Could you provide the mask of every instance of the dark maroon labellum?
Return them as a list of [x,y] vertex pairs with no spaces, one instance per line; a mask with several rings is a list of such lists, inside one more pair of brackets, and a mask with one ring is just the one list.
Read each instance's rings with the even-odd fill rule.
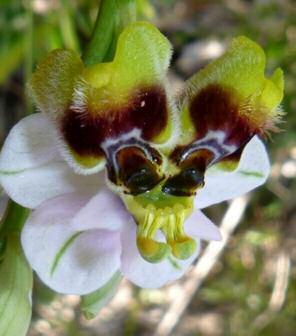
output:
[[[104,155],[101,145],[107,138],[115,138],[136,128],[141,129],[143,140],[151,140],[157,136],[167,125],[168,117],[168,110],[166,96],[164,88],[154,86],[140,89],[134,92],[127,105],[119,109],[115,109],[107,111],[87,111],[75,110],[75,107],[70,107],[62,120],[62,126],[61,131],[66,141],[72,149],[78,154],[82,156],[87,155],[98,157]],[[100,101],[97,105],[100,106]]]
[[190,116],[196,130],[196,139],[204,138],[209,131],[222,131],[226,134],[225,142],[228,144],[234,144],[238,148],[247,142],[255,134],[261,134],[260,130],[255,126],[247,116],[246,110],[244,114],[242,110],[247,108],[240,105],[235,97],[235,93],[220,86],[212,84],[204,88],[194,97],[189,106]]

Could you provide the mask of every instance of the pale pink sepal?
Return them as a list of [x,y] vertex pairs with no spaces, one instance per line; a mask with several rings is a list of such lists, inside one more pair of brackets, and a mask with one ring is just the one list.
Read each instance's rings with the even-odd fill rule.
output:
[[221,234],[217,226],[200,211],[196,209],[193,213],[186,221],[184,227],[185,232],[188,236],[204,240],[210,241],[214,240],[215,241],[220,241],[222,238]]
[[86,230],[95,228],[99,229],[118,230],[126,223],[131,220],[131,216],[125,207],[121,199],[107,188],[102,186],[98,191],[80,211],[76,214],[71,223],[71,226],[77,230]]

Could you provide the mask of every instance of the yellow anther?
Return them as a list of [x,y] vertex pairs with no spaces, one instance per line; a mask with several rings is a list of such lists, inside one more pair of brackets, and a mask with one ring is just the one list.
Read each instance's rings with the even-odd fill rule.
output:
[[167,257],[170,253],[170,248],[167,244],[160,242],[158,242],[149,238],[138,236],[137,239],[137,244],[139,251],[143,258],[149,262],[153,263],[157,263],[161,261]]
[[[146,260],[153,263],[159,262],[170,255],[172,255],[178,259],[187,259],[193,254],[196,249],[196,241],[185,235],[183,227],[185,221],[192,212],[193,204],[193,199],[178,197],[167,195],[158,195],[159,190],[151,191],[152,195],[136,196],[125,196],[124,200],[128,209],[133,215],[138,225],[137,232],[137,246],[142,257]],[[159,230],[165,235],[166,242],[162,242],[156,241],[155,236]]]
[[196,244],[195,240],[187,236],[182,236],[184,237],[179,237],[178,240],[170,241],[167,243],[171,246],[172,254],[178,259],[183,259],[183,260],[187,259],[192,256],[196,249]]

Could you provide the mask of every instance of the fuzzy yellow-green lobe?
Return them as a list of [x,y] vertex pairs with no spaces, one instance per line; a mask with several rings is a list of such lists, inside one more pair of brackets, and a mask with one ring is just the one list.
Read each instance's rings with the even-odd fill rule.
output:
[[[73,97],[76,87],[84,68],[83,63],[78,54],[70,50],[56,49],[49,53],[38,65],[29,83],[29,88],[33,98],[39,110],[47,115],[51,121],[53,121],[59,131],[61,122],[65,114],[73,103]],[[90,155],[84,158],[70,148],[72,147],[62,146],[65,150],[65,157],[74,168],[80,171],[80,166],[87,169],[98,166],[100,163],[103,168],[104,160],[99,158]],[[76,164],[78,162],[78,169]]]
[[[191,98],[195,95],[197,91],[209,84],[219,84],[226,87],[234,89],[241,98],[247,98],[253,96],[261,97],[265,106],[272,110],[279,104],[283,96],[283,75],[281,70],[278,68],[270,78],[266,78],[264,73],[266,64],[266,58],[263,50],[258,44],[247,38],[242,36],[234,39],[229,48],[224,55],[201,70],[188,81],[189,90],[189,94]],[[262,94],[267,89],[270,96],[267,100]]]
[[59,140],[63,140],[63,144],[60,148],[68,162],[80,173],[93,173],[103,168],[105,163],[104,152],[101,145],[108,139],[115,139],[136,129],[140,130],[142,138],[151,142],[162,144],[167,142],[173,134],[173,120],[171,107],[164,83],[165,74],[169,65],[171,54],[171,47],[169,41],[153,25],[143,22],[137,22],[129,25],[124,29],[118,39],[116,52],[112,62],[97,64],[86,67],[75,52],[66,50],[54,50],[40,63],[32,77],[30,84],[32,95],[39,110],[46,113],[55,124],[60,134]]
[[80,58],[74,51],[68,50],[57,49],[48,54],[48,56],[40,62],[29,83],[29,88],[39,110],[46,113],[50,116],[55,119],[63,115],[65,111],[71,103],[75,82],[78,76],[81,72],[83,68],[83,64]]
[[115,102],[127,97],[131,89],[136,88],[140,85],[153,85],[158,81],[162,81],[167,70],[171,56],[171,46],[168,40],[160,33],[158,29],[151,24],[144,22],[136,22],[128,26],[119,37],[116,52],[113,62],[95,65],[85,69],[84,75],[87,81],[95,88],[99,88],[107,86],[109,90],[117,94],[113,97]]
[[[113,62],[93,65],[84,69],[82,77],[88,85],[89,94],[88,97],[88,104],[91,108],[93,115],[99,115],[110,110],[115,111],[116,109],[120,112],[121,108],[129,105],[134,98],[141,89],[162,88],[165,93],[164,81],[172,53],[170,44],[166,37],[160,33],[158,29],[151,24],[146,22],[136,22],[126,27],[119,37],[115,56]],[[171,135],[173,127],[172,122],[172,118],[170,117],[166,126],[161,132],[154,137],[153,141],[159,143],[166,142]],[[167,107],[169,110],[169,102],[167,102]],[[141,113],[140,109],[137,113]]]
[[237,112],[239,116],[245,117],[254,128],[262,129],[262,133],[272,129],[278,118],[278,112],[277,108],[283,97],[283,74],[281,69],[276,69],[272,76],[266,77],[264,73],[266,64],[266,60],[264,52],[260,46],[248,38],[241,36],[233,40],[229,48],[224,55],[208,65],[188,80],[183,108],[182,121],[183,130],[190,130],[184,134],[186,140],[191,140],[195,136],[189,109],[190,105],[203,89],[205,92],[207,88],[212,88],[221,89],[228,93],[233,105],[237,107]]

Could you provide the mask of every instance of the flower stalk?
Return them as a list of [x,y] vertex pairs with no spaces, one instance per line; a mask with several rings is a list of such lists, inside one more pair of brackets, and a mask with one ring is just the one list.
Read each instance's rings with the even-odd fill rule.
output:
[[19,235],[29,215],[30,210],[21,206],[10,199],[0,223],[0,261],[5,254],[7,245],[7,240],[8,236],[15,235]]
[[114,56],[118,37],[125,26],[132,22],[136,21],[136,7],[135,0],[102,0],[100,3],[97,17],[90,41],[82,56],[84,63],[88,66],[95,64],[112,60]]
[[5,240],[6,236],[11,233],[19,233],[21,230],[29,214],[30,210],[21,206],[13,201],[14,200],[9,200],[6,210],[0,224],[0,241]]

